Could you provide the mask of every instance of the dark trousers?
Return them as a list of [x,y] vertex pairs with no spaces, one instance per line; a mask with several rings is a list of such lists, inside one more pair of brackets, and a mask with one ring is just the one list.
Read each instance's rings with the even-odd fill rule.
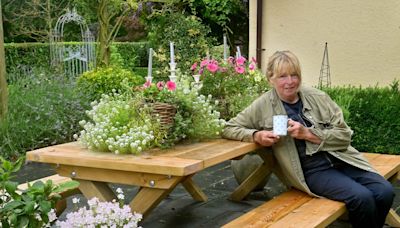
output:
[[392,185],[380,175],[375,173],[362,170],[339,161],[337,161],[329,168],[315,172],[310,174],[306,174],[306,181],[311,191],[316,194],[330,199],[340,201],[345,203],[348,211],[350,221],[353,227],[358,228],[380,228],[384,225],[385,219],[393,203],[394,193]]

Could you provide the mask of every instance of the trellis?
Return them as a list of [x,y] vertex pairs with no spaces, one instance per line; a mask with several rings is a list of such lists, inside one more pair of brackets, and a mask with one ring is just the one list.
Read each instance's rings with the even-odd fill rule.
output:
[[[69,10],[63,15],[58,18],[56,25],[50,36],[50,51],[51,65],[56,68],[62,69],[67,76],[75,77],[86,71],[93,69],[96,65],[94,36],[91,33],[84,19],[74,9],[71,11]],[[75,45],[70,45],[66,46],[64,42],[64,24],[74,22],[80,26],[81,36],[82,40]]]

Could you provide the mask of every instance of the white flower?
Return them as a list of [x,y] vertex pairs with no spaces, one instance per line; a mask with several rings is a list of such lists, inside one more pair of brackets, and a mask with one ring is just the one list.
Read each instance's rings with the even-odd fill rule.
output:
[[78,204],[80,201],[80,199],[78,198],[73,198],[72,200],[73,204]]

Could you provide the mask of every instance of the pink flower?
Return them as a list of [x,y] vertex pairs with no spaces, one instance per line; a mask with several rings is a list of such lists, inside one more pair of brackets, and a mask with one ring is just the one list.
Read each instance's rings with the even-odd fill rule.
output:
[[253,56],[251,60],[251,61],[255,63],[257,63],[257,61]]
[[159,81],[159,83],[158,81],[156,85],[159,90],[162,90],[164,87],[164,82],[163,81]]
[[239,65],[243,65],[246,61],[246,60],[243,56],[239,56],[241,57],[237,58],[236,63]]
[[200,64],[200,67],[203,67],[209,64],[209,60],[205,59],[206,60],[202,60]]
[[190,69],[193,71],[196,70],[197,66],[197,62],[195,62],[191,67]]
[[234,60],[234,57],[230,56],[229,55],[228,62],[228,63],[233,64]]
[[202,68],[200,68],[199,73],[201,76],[203,73],[204,69]]
[[250,71],[251,70],[255,70],[255,64],[253,63],[252,62],[249,66]]
[[244,67],[240,66],[236,66],[235,69],[236,72],[240,74],[243,74],[245,71]]
[[150,81],[146,81],[143,86],[145,88],[147,88],[151,86],[151,82]]
[[207,66],[207,68],[210,72],[215,73],[218,69],[218,63],[216,62],[211,62],[213,63],[209,63]]
[[170,81],[169,80],[166,84],[167,89],[170,91],[174,91],[176,89],[176,85],[175,82]]

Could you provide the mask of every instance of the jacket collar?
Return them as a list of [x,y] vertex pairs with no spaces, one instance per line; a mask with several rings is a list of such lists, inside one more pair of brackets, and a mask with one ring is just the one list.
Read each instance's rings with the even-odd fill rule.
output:
[[[286,112],[283,106],[282,102],[279,97],[275,88],[272,88],[271,91],[271,95],[270,97],[272,105],[276,114],[286,114]],[[306,110],[310,110],[312,109],[308,101],[307,96],[304,91],[303,86],[300,86],[299,92],[299,96],[303,104],[303,111]]]

